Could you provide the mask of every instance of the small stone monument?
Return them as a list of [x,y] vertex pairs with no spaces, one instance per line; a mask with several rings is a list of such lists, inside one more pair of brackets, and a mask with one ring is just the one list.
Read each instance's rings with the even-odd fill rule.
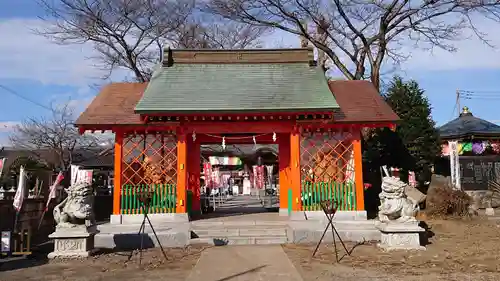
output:
[[420,234],[426,230],[419,226],[415,216],[419,209],[418,204],[406,196],[405,191],[406,183],[402,182],[399,178],[387,176],[383,178],[382,185],[382,191],[379,196],[381,200],[381,204],[379,208],[377,228],[381,231],[381,241],[378,246],[386,250],[425,250],[425,247],[421,246],[420,241]]
[[55,207],[53,212],[55,221],[57,222],[55,232],[48,236],[54,240],[54,251],[49,254],[48,258],[68,257],[72,258],[87,257],[94,253],[94,236],[98,233],[93,210],[93,203],[94,199],[93,190],[91,184],[86,182],[77,182],[65,190],[69,196]]

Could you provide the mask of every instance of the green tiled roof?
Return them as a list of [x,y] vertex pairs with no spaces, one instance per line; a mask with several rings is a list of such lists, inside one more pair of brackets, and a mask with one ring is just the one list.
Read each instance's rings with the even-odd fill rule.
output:
[[339,107],[329,88],[323,72],[317,67],[312,67],[305,63],[274,63],[236,64],[174,64],[170,67],[162,66],[156,70],[141,99],[134,108],[137,113],[164,113],[227,112],[263,112],[332,110]]

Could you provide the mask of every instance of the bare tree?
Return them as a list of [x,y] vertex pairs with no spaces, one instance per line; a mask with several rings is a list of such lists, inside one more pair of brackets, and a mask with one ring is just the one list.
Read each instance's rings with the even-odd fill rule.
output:
[[53,113],[51,118],[29,118],[18,125],[14,127],[14,131],[9,138],[14,147],[28,150],[41,160],[52,166],[65,170],[69,167],[73,160],[76,150],[85,150],[95,148],[99,146],[99,140],[95,137],[91,135],[80,135],[77,128],[74,125],[75,118],[71,107],[65,105],[58,107],[53,107],[52,111]]
[[194,20],[177,31],[176,37],[172,40],[178,48],[209,49],[232,49],[255,48],[261,47],[260,37],[267,32],[269,28],[240,23],[228,20],[211,18],[207,20],[202,20],[205,16]]
[[369,77],[378,89],[380,83],[381,67],[388,58],[399,64],[409,55],[400,46],[426,48],[438,47],[450,51],[454,51],[453,41],[463,39],[464,31],[472,30],[476,36],[488,44],[484,34],[475,27],[473,19],[484,17],[496,21],[500,20],[500,1],[496,0],[473,1],[457,0],[428,0],[420,1],[398,0],[335,0],[331,1],[315,0],[209,0],[206,10],[237,22],[275,28],[304,37],[327,56],[330,62],[349,79],[364,79]]
[[91,43],[97,52],[101,68],[105,69],[108,74],[103,78],[108,78],[116,68],[123,68],[132,71],[136,80],[142,82],[149,81],[154,66],[161,57],[162,45],[169,44],[174,47],[193,48],[244,48],[256,43],[260,35],[265,31],[265,27],[255,27],[244,24],[232,23],[219,17],[201,12],[197,7],[195,0],[39,0],[40,4],[44,7],[47,13],[44,18],[48,23],[50,27],[35,32],[51,39],[60,44]]

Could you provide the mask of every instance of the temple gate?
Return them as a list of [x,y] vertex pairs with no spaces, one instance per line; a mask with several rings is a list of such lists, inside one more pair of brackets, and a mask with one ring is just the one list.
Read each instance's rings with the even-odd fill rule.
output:
[[362,170],[361,128],[391,126],[398,118],[382,100],[371,84],[365,81],[327,81],[321,69],[316,66],[312,49],[232,50],[172,50],[167,47],[162,63],[149,83],[116,83],[106,86],[76,122],[81,131],[112,130],[115,134],[115,175],[113,195],[113,216],[122,224],[123,218],[141,213],[136,193],[147,189],[154,194],[150,213],[163,216],[184,214],[195,215],[200,214],[200,145],[214,143],[274,143],[279,145],[280,213],[285,214],[307,211],[319,211],[319,201],[335,199],[342,211],[364,212],[364,190]]

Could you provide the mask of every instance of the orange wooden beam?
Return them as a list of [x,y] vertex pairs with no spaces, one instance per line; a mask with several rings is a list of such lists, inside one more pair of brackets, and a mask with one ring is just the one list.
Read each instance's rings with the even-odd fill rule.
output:
[[290,138],[289,134],[280,134],[278,137],[279,151],[278,149],[279,156],[278,154],[279,166],[279,175],[280,193],[279,197],[280,203],[280,209],[284,209],[288,208],[288,190],[291,186],[289,177],[290,173]]
[[[249,134],[246,136],[230,136],[225,138],[225,144],[254,144],[252,136],[255,136],[257,144],[277,144],[281,134],[277,134],[277,139],[275,142],[272,138],[273,133],[268,133],[263,135],[261,134]],[[210,135],[200,133],[196,135],[196,141],[203,144],[221,144],[222,140],[222,134],[208,134]],[[288,141],[289,139],[288,134],[285,134]]]
[[365,210],[364,201],[364,189],[362,161],[361,132],[360,130],[357,130],[353,133],[354,137],[353,142],[354,158],[355,180],[355,184],[356,192],[355,190],[356,198],[356,206],[357,210]]
[[187,166],[188,184],[188,188],[192,193],[192,211],[199,212],[201,211],[200,176],[201,172],[200,165],[201,167],[200,154],[200,144],[197,140],[193,141],[191,137],[186,137],[188,138],[187,161]]
[[301,182],[300,159],[300,133],[295,129],[290,135],[290,178],[292,193],[292,205],[293,203],[292,210],[295,211],[301,211],[301,198],[300,194],[301,188]]
[[[297,125],[297,121],[284,119],[283,120],[265,121],[255,122],[251,121],[231,122],[213,122],[209,121],[199,122],[159,122],[140,124],[123,124],[119,125],[113,124],[94,124],[78,125],[79,134],[82,134],[87,131],[95,132],[96,131],[110,130],[114,132],[120,131],[125,132],[132,132],[137,131],[137,133],[147,131],[170,131],[181,125],[188,128],[188,132],[194,129],[196,132],[215,133],[268,133],[273,131],[277,133],[284,132],[291,132],[293,127]],[[313,129],[320,128],[327,129],[350,128],[362,128],[367,127],[372,128],[393,127],[397,124],[393,121],[371,122],[341,122],[331,121],[327,123],[319,122],[309,122],[305,121],[298,124],[305,129]]]
[[122,166],[123,144],[123,133],[117,132],[115,136],[114,155],[114,178],[113,201],[113,214],[116,215],[120,214],[120,209],[122,178]]
[[177,134],[177,194],[176,213],[186,213],[186,201],[187,179],[187,171],[186,167],[187,159],[187,144],[186,135],[183,131]]
[[215,122],[211,123],[201,122],[193,122],[185,123],[186,130],[190,132],[214,134],[245,133],[251,133],[255,134],[270,133],[276,132],[277,133],[287,133],[292,131],[295,122],[289,121],[283,121],[281,122],[277,121],[275,122]]

